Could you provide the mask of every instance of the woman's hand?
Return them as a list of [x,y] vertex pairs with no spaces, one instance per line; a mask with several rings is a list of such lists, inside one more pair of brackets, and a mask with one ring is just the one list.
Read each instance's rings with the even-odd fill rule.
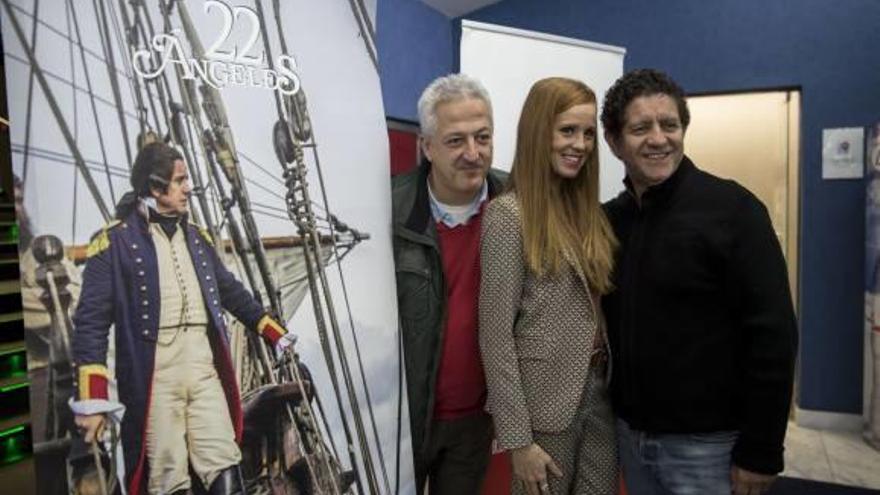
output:
[[511,457],[514,476],[525,484],[526,492],[530,495],[539,495],[549,492],[548,481],[548,475],[552,474],[558,477],[562,477],[562,472],[550,456],[535,442],[530,445],[512,450]]

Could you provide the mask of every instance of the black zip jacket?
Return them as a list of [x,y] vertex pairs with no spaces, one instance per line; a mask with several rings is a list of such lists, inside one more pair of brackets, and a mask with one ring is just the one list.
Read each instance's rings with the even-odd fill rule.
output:
[[634,429],[655,433],[689,433],[736,430],[740,433],[733,451],[733,462],[741,468],[769,475],[783,470],[783,444],[792,392],[797,330],[784,259],[765,207],[750,192],[733,181],[720,179],[698,169],[686,156],[676,171],[664,182],[645,191],[639,206],[627,179],[628,190],[604,205],[620,244],[613,278],[616,289],[602,300],[615,364],[611,387],[614,411]]

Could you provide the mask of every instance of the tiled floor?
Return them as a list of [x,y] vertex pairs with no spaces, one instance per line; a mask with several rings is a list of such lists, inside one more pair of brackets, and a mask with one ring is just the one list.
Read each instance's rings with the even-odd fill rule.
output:
[[782,473],[786,476],[875,489],[880,489],[880,451],[876,450],[863,441],[860,432],[851,432],[808,429],[789,422],[785,445],[785,458],[786,470]]

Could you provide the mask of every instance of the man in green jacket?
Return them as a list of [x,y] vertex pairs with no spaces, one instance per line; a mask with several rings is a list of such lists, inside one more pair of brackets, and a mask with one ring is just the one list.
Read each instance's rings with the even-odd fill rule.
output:
[[420,145],[424,158],[417,170],[393,178],[393,240],[399,312],[404,351],[417,493],[422,494],[427,484],[431,495],[458,495],[479,493],[491,453],[491,420],[484,411],[486,388],[477,338],[477,301],[480,275],[479,265],[480,222],[485,204],[503,188],[503,174],[490,171],[493,149],[493,125],[491,103],[485,88],[477,81],[465,75],[455,74],[436,79],[424,90],[418,104],[421,131]]

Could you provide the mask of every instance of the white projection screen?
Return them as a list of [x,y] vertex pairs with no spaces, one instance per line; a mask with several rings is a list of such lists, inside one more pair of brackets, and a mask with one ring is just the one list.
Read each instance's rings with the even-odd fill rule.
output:
[[[460,71],[478,78],[487,87],[492,99],[495,124],[495,148],[493,166],[507,171],[511,167],[515,149],[516,129],[522,105],[533,82],[546,77],[561,76],[582,80],[596,92],[600,107],[606,91],[623,72],[624,48],[463,19],[460,52]],[[611,152],[604,140],[600,138],[600,199],[605,201],[614,197],[622,189],[623,165]]]

